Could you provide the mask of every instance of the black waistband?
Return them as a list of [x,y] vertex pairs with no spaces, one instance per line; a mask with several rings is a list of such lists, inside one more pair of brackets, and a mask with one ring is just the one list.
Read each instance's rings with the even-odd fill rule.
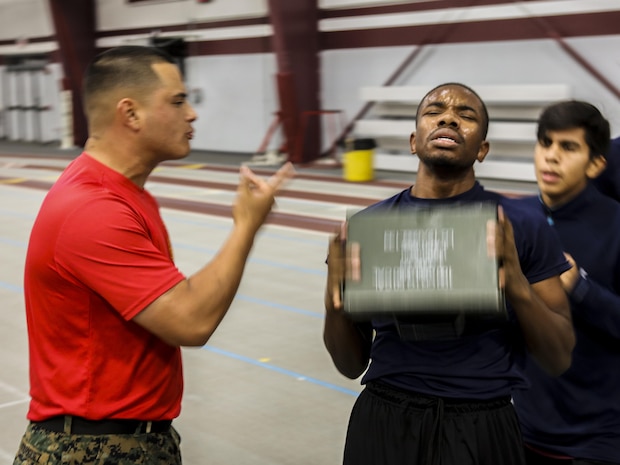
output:
[[169,431],[171,424],[171,420],[157,421],[124,420],[89,420],[75,416],[57,416],[43,421],[31,422],[32,425],[46,430],[52,432],[61,433],[91,435],[139,434],[154,433],[161,433]]
[[366,389],[376,395],[392,403],[407,407],[419,408],[423,409],[428,408],[434,408],[440,400],[446,412],[464,413],[497,409],[510,404],[510,397],[508,396],[495,398],[487,400],[479,400],[439,397],[404,390],[380,381],[369,381],[366,385]]

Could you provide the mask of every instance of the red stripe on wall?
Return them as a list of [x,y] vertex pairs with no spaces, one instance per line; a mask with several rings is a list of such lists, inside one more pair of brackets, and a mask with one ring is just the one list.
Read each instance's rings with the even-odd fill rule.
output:
[[[45,37],[27,37],[28,43],[38,43],[54,41],[56,40],[55,36],[47,36]],[[16,45],[17,41],[16,39],[9,39],[7,40],[0,40],[0,46],[15,45]]]
[[[453,43],[463,43],[493,41],[541,39],[555,37],[554,33],[564,38],[620,34],[620,10],[608,12],[484,21],[399,27],[389,27],[378,29],[320,32],[320,50],[326,50],[369,47]],[[189,56],[236,54],[273,53],[272,37],[246,38],[192,42],[187,43]],[[168,32],[175,31],[189,33],[193,29],[268,24],[268,18],[243,19],[204,24],[194,24],[190,30],[187,26],[169,26],[158,30]],[[97,37],[111,37],[150,32],[156,28],[97,32]],[[392,7],[413,7],[420,4],[429,10],[431,4],[440,5],[472,2],[472,0],[445,0],[441,2],[435,2],[404,5],[392,5]],[[511,3],[513,0],[476,0],[475,4]],[[31,43],[56,40],[54,36],[28,38]],[[363,9],[372,10],[372,14],[383,13],[387,7]],[[15,45],[15,40],[0,40],[0,45]],[[352,16],[357,10],[342,10],[347,12],[347,16]],[[544,24],[550,25],[548,30]]]
[[228,55],[263,53],[269,53],[273,52],[271,37],[263,37],[259,38],[249,38],[193,42],[187,42],[187,50],[188,56],[219,55]]
[[[510,4],[514,4],[516,0],[442,0],[441,2],[437,1],[433,1],[392,5],[360,7],[358,8],[321,10],[321,18],[334,18],[349,17],[369,15],[418,12],[422,11],[441,10],[451,8],[466,8],[476,6],[488,6]],[[538,0],[541,1],[552,1],[550,0]]]
[[551,38],[557,35],[564,37],[594,36],[611,34],[616,35],[620,33],[620,11],[599,13],[526,18],[415,26],[327,32],[321,32],[321,50],[371,47],[455,43],[464,43],[494,41],[525,40]]

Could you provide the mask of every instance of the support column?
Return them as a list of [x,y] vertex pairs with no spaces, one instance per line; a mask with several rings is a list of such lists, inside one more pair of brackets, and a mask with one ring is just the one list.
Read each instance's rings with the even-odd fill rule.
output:
[[64,75],[63,84],[63,91],[71,91],[73,122],[73,141],[76,146],[82,147],[87,139],[87,125],[82,103],[82,80],[84,72],[88,64],[94,57],[96,53],[96,43],[95,0],[48,0],[53,23]]
[[316,159],[321,155],[321,131],[320,116],[312,116],[304,117],[304,112],[315,112],[320,109],[319,48],[318,20],[319,16],[317,0],[268,0],[271,21],[274,32],[273,40],[278,69],[276,81],[280,104],[280,109],[289,158],[293,163],[306,163]]

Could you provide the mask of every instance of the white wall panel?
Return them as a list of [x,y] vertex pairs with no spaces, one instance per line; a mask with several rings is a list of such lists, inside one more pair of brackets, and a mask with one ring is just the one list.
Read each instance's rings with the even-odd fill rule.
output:
[[[364,104],[360,97],[360,87],[370,85],[382,85],[416,47],[376,47],[361,49],[333,50],[322,52],[321,57],[321,95],[323,107],[327,109],[343,110],[347,121],[351,121],[362,108]],[[332,141],[324,141],[323,148],[329,147]]]
[[[615,36],[608,36],[566,39],[566,41],[617,89],[620,89],[620,56],[618,52],[620,48],[620,34]],[[589,74],[583,78],[583,85],[580,78],[576,91],[581,98],[588,100],[590,96],[597,101],[591,102],[597,104],[603,113],[611,119],[613,133],[620,136],[620,102],[618,98],[607,91],[601,91],[600,86],[595,83]]]
[[0,5],[0,40],[39,37],[45,37],[54,35],[54,30],[48,8],[47,0],[4,0]]
[[198,88],[202,96],[202,102],[193,105],[199,117],[194,125],[195,131],[192,148],[232,152],[255,153],[260,144],[278,107],[275,78],[276,69],[275,56],[262,54],[251,55],[198,57],[186,59],[187,86],[191,96]]
[[62,79],[63,73],[60,63],[53,63],[46,66],[47,72],[47,77],[42,85],[42,105],[49,106],[49,110],[43,112],[41,117],[42,123],[42,141],[47,142],[60,140],[62,133],[62,123],[60,103],[60,99],[62,88]]
[[267,0],[234,0],[216,1],[200,4],[193,0],[183,0],[166,2],[140,3],[130,4],[123,0],[97,0],[97,29],[101,31],[174,25],[187,24],[189,28],[193,23],[267,16]]
[[618,10],[618,0],[594,0],[587,2],[583,0],[546,0],[537,2],[492,5],[484,6],[472,6],[460,8],[450,8],[422,11],[381,14],[326,19],[322,20],[320,26],[323,31],[363,30],[377,28],[427,25],[525,18],[593,13]]
[[[611,122],[613,134],[620,135],[620,101],[567,53],[553,39],[486,43],[435,45],[425,47],[395,85],[427,85],[429,89],[444,82],[456,81],[470,85],[475,89],[476,84],[567,84],[571,87],[573,97],[591,102],[600,108]],[[324,108],[343,108],[350,119],[364,104],[359,96],[359,87],[382,85],[392,72],[401,64],[412,48],[396,47],[327,51],[322,54],[323,71],[322,78]],[[620,61],[616,58],[620,43],[620,36],[571,39],[570,44],[598,70],[604,74],[616,87],[620,87]]]

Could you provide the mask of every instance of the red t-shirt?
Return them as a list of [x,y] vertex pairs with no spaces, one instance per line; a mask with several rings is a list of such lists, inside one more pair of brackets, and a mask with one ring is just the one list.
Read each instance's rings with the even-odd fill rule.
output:
[[29,341],[31,397],[28,419],[38,421],[57,415],[76,415],[91,419],[116,418],[147,420],[171,419],[179,415],[183,384],[180,348],[169,345],[131,320],[150,303],[184,279],[173,262],[169,238],[154,198],[125,177],[83,153],[68,166],[45,198],[31,232],[25,267],[25,294]]

